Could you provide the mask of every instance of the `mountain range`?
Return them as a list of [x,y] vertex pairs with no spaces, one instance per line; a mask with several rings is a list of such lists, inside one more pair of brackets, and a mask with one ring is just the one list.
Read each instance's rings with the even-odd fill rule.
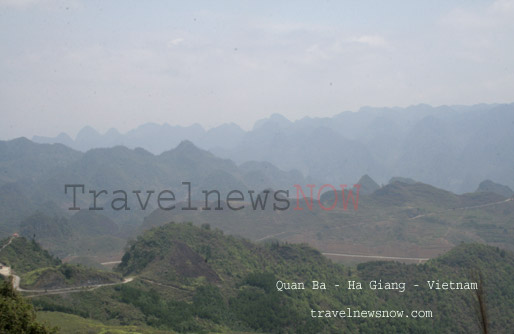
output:
[[[314,198],[322,185],[321,181],[305,178],[299,170],[284,171],[267,162],[250,161],[238,165],[231,160],[219,158],[210,152],[199,148],[189,141],[184,141],[171,150],[155,155],[141,148],[131,149],[122,146],[92,149],[84,153],[59,144],[38,144],[22,138],[0,143],[0,237],[17,232],[26,237],[35,239],[54,254],[69,261],[92,264],[119,259],[125,241],[147,229],[173,221],[182,222],[191,221],[198,225],[207,224],[233,235],[238,235],[257,241],[276,240],[307,243],[326,253],[343,254],[381,254],[403,258],[407,253],[414,257],[426,258],[435,256],[462,242],[481,242],[510,249],[513,243],[510,219],[514,202],[509,199],[510,187],[487,180],[480,184],[476,192],[459,195],[404,177],[395,177],[382,187],[367,174],[358,179],[361,186],[360,197],[349,204],[345,211],[339,184],[338,200],[333,210],[323,210],[320,204],[327,208],[335,201],[335,193],[330,190],[313,199],[313,208],[309,210],[304,198],[296,202],[297,190],[294,185],[299,184],[309,197],[307,184],[315,184]],[[175,198],[173,210],[160,209],[158,199],[161,191],[172,191]],[[234,189],[245,195],[236,206],[246,206],[241,210],[228,210],[227,196]],[[267,206],[261,210],[255,203],[258,196],[263,197],[270,193]],[[289,202],[288,210],[273,210],[278,198],[284,204]],[[116,203],[123,197],[117,190],[125,190],[127,198],[126,207]],[[205,193],[216,189],[220,194],[219,204],[215,192],[205,201]],[[79,185],[85,188],[74,188],[65,192],[65,185]],[[199,210],[181,210],[188,206],[196,206]],[[91,191],[98,193],[104,190],[96,199]],[[279,190],[289,190],[288,197]],[[90,210],[96,200],[97,210]],[[299,205],[305,210],[294,210]]]
[[[189,141],[184,141],[171,150],[155,155],[141,148],[131,149],[121,146],[93,149],[83,153],[59,144],[36,144],[22,137],[11,141],[0,141],[0,195],[3,199],[0,212],[6,224],[36,210],[53,212],[57,210],[66,211],[73,206],[73,195],[70,188],[65,194],[65,185],[81,184],[85,186],[84,195],[77,196],[76,205],[86,209],[92,205],[92,195],[87,194],[89,190],[99,191],[107,190],[110,195],[97,198],[98,206],[106,206],[104,213],[110,214],[113,210],[110,205],[115,190],[123,190],[131,195],[129,204],[134,209],[117,211],[115,216],[117,220],[130,219],[139,219],[141,213],[136,209],[140,206],[133,192],[140,190],[145,196],[147,191],[156,191],[147,209],[158,207],[155,198],[161,190],[173,190],[178,201],[182,200],[190,194],[192,198],[203,198],[202,190],[216,190],[226,195],[232,190],[249,191],[247,190],[261,191],[266,188],[283,189],[293,189],[295,183],[304,184],[308,181],[297,171],[283,171],[268,163],[252,161],[239,165],[227,159],[218,158],[209,152],[198,148]],[[191,192],[182,182],[190,182]]]
[[[219,130],[224,136],[196,127],[175,133],[165,145],[158,137],[169,135],[169,126],[150,127],[139,136],[133,130],[134,147],[120,146],[116,139],[105,145],[106,134],[77,150],[73,140],[66,143],[37,143],[24,138],[0,142],[0,238],[13,235],[1,242],[0,261],[14,271],[42,318],[62,327],[64,332],[219,333],[336,333],[340,332],[379,333],[466,333],[476,331],[477,307],[486,307],[492,331],[507,334],[512,327],[513,227],[514,204],[512,186],[506,176],[512,175],[511,105],[482,105],[471,107],[439,107],[419,106],[404,109],[382,110],[369,109],[325,119],[306,119],[292,123],[278,114],[257,123],[252,131],[240,131],[234,126]],[[394,281],[403,278],[410,287],[406,292],[337,290],[277,291],[276,281],[306,282],[324,281],[334,286],[344,281]],[[347,307],[360,311],[374,309],[433,310],[435,318],[369,321],[365,319],[312,319],[312,311],[337,310]],[[473,280],[485,284],[482,292],[442,293],[412,287],[435,280]],[[313,198],[299,196],[295,186],[321,188],[324,183],[333,183]],[[268,196],[291,209],[277,211],[272,204],[261,207],[254,204],[254,198]],[[247,195],[235,202],[242,210],[232,210],[227,196],[233,189]],[[175,209],[160,208],[158,198],[162,192]],[[84,143],[95,133],[89,129],[77,141]],[[146,149],[140,147],[150,135],[157,135]],[[204,198],[210,190],[220,191],[220,201],[215,196]],[[113,272],[106,272],[105,267],[120,262]],[[471,190],[461,193],[447,190],[454,187]],[[476,302],[485,293],[486,305]],[[403,262],[366,262],[383,259]],[[175,140],[176,146],[159,150]],[[123,138],[113,130],[108,136]],[[182,140],[195,131],[197,137]],[[195,205],[199,210],[181,210]],[[348,184],[345,191],[338,185]]]
[[304,176],[326,183],[346,183],[356,180],[364,174],[369,174],[381,185],[394,176],[407,177],[458,193],[473,191],[481,181],[488,179],[514,188],[514,131],[514,104],[481,104],[470,106],[440,106],[418,105],[405,108],[377,108],[365,107],[356,112],[343,112],[332,117],[320,118],[305,118],[292,122],[277,113],[256,123],[251,130],[245,131],[234,124],[225,124],[207,131],[197,124],[187,127],[152,124],[145,124],[124,134],[112,129],[102,135],[90,127],[83,128],[74,139],[64,133],[54,138],[35,136],[33,140],[40,143],[60,143],[81,151],[85,151],[93,148],[121,145],[131,148],[141,147],[155,154],[159,154],[177,145],[184,140],[189,140],[199,147],[210,151],[219,157],[228,158],[239,164],[249,161],[266,161],[283,170],[299,170]]

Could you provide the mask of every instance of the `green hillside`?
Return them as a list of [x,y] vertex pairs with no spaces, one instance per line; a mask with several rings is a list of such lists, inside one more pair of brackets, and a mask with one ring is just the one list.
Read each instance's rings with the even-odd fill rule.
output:
[[42,322],[51,323],[58,327],[61,333],[87,334],[100,333],[127,334],[168,334],[173,333],[168,330],[161,330],[145,326],[140,326],[106,325],[98,321],[88,319],[75,315],[58,312],[37,312],[37,319]]
[[[39,244],[32,240],[30,241],[22,237],[13,238],[11,243],[0,251],[0,262],[11,267],[17,274],[23,274],[36,269],[60,265],[61,261],[53,256],[46,250],[42,249]],[[5,239],[0,242],[0,245],[6,245],[10,239]]]
[[0,243],[0,262],[4,265],[9,266],[12,270],[12,274],[20,276],[20,288],[29,290],[30,293],[39,293],[43,290],[50,290],[89,286],[103,284],[109,284],[122,282],[119,274],[115,273],[97,270],[80,265],[66,264],[61,263],[61,260],[51,255],[48,251],[43,249],[38,243],[33,240],[29,241],[23,237],[17,237],[4,240]]
[[[514,328],[514,292],[513,288],[514,256],[509,252],[485,245],[463,244],[443,256],[420,265],[410,265],[393,262],[372,262],[353,267],[333,263],[307,245],[270,243],[258,245],[234,236],[225,236],[220,230],[213,230],[207,225],[198,228],[190,224],[177,224],[172,223],[148,231],[129,244],[118,271],[137,278],[131,283],[74,294],[72,299],[64,295],[51,295],[34,298],[33,303],[42,310],[63,312],[94,319],[109,326],[126,325],[145,326],[179,332],[232,332],[236,331],[278,333],[466,333],[478,331],[475,292],[468,290],[443,291],[429,289],[426,282],[434,280],[464,282],[473,280],[476,273],[482,274],[491,332],[510,333],[508,328]],[[311,311],[332,310],[347,310],[402,310],[409,312],[416,310],[432,311],[433,316],[425,318],[313,318]],[[373,290],[366,285],[372,280],[387,282],[406,282],[405,291]],[[277,291],[276,284],[278,280],[285,282],[303,282],[307,289]],[[362,282],[363,290],[350,290],[346,288],[348,281]],[[326,290],[312,290],[312,281],[326,282]]]
[[109,284],[121,282],[119,275],[109,272],[100,271],[79,265],[63,264],[58,266],[36,269],[21,276],[21,288],[31,290],[49,290],[97,285],[104,284]]

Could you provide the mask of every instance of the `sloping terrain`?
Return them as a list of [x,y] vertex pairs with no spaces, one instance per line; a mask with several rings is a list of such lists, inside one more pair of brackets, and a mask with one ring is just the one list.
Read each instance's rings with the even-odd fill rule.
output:
[[[322,194],[320,200],[325,208],[337,203],[333,210],[322,210],[315,198],[311,211],[302,197],[298,203],[303,210],[295,210],[298,201],[290,199],[290,209],[283,211],[273,210],[273,192],[270,192],[268,202],[264,210],[259,206],[254,210],[251,202],[246,201],[244,210],[233,211],[224,206],[224,210],[197,211],[184,211],[179,209],[170,211],[156,210],[144,220],[142,228],[146,229],[172,221],[179,222],[191,221],[198,225],[208,224],[213,228],[218,228],[230,234],[240,235],[255,241],[278,240],[300,243],[304,242],[325,253],[422,258],[430,258],[447,251],[463,242],[479,242],[514,250],[514,227],[511,222],[514,214],[514,201],[497,194],[486,192],[471,193],[459,195],[424,184],[415,182],[411,184],[397,181],[389,184],[368,195],[359,195],[358,207],[355,211],[354,201],[349,200],[345,211],[341,192],[337,192],[337,200],[333,191]],[[334,259],[343,260],[347,258],[334,255]],[[348,199],[348,189],[344,194]]]
[[[438,333],[442,332],[463,333],[476,332],[476,305],[475,292],[470,290],[430,290],[426,281],[476,282],[477,273],[482,276],[491,332],[508,333],[513,326],[514,300],[513,290],[514,256],[510,252],[483,245],[463,244],[443,256],[420,265],[410,265],[393,262],[370,262],[352,268],[333,263],[318,252],[304,245],[270,243],[266,245],[257,245],[243,239],[225,235],[219,231],[196,227],[190,224],[169,224],[146,232],[130,245],[118,269],[122,273],[136,277],[132,283],[75,294],[72,299],[64,295],[41,296],[34,299],[34,304],[46,311],[58,311],[92,318],[109,325],[144,325],[181,332],[228,332],[239,331],[275,333],[336,333],[342,331],[352,333],[389,333],[394,328],[395,333]],[[347,308],[358,310],[431,310],[432,317],[420,318],[312,318],[311,310],[339,310]],[[370,281],[406,282],[405,292],[369,289]],[[278,280],[285,282],[303,282],[306,290],[276,290]],[[363,290],[347,289],[348,281],[361,282]],[[325,282],[326,290],[313,289],[313,281]]]
[[121,282],[120,275],[110,272],[100,271],[90,268],[78,265],[64,264],[33,240],[29,241],[23,237],[12,237],[2,241],[0,248],[0,263],[2,267],[0,272],[5,276],[13,275],[14,279],[13,285],[16,289],[27,292],[34,293],[45,293],[64,289],[77,288]]

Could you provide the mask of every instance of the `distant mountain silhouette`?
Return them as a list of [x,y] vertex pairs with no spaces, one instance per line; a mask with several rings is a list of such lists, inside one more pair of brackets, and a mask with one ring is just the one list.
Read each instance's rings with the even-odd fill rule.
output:
[[360,185],[360,194],[367,195],[371,194],[377,190],[381,188],[380,187],[371,177],[366,174],[361,177],[357,183]]
[[141,147],[155,154],[159,154],[169,150],[185,140],[193,141],[197,145],[208,148],[219,147],[230,148],[242,139],[244,132],[240,127],[233,123],[226,124],[207,130],[196,124],[186,127],[164,124],[146,123],[122,135],[117,129],[111,128],[103,135],[91,127],[87,126],[81,129],[74,140],[69,135],[62,133],[55,137],[33,136],[32,141],[39,143],[60,143],[83,152],[95,148],[108,148],[116,146],[125,146],[129,148]]
[[482,180],[491,178],[514,189],[514,130],[514,104],[482,104],[471,106],[445,106],[435,107],[422,104],[405,108],[380,108],[364,107],[358,112],[343,112],[332,117],[318,118],[304,118],[293,122],[278,113],[256,122],[251,131],[244,131],[235,124],[225,124],[207,131],[198,124],[186,127],[147,123],[122,135],[113,129],[102,135],[87,126],[73,140],[63,133],[54,138],[34,137],[34,141],[48,143],[58,142],[82,151],[93,148],[123,145],[129,148],[141,147],[155,154],[166,152],[184,140],[189,140],[199,147],[212,152],[217,156],[230,159],[237,164],[253,161],[269,162],[283,170],[297,169],[306,177],[333,184],[354,182],[364,173],[372,175],[378,183],[386,183],[394,174],[410,178],[458,193],[473,191]]
[[[65,185],[75,184],[84,185],[84,194],[78,189],[76,203],[77,207],[88,210],[93,202],[89,190],[99,191],[105,190],[109,193],[98,198],[98,207],[103,208],[102,214],[120,223],[137,224],[157,206],[157,195],[164,190],[173,190],[177,202],[185,200],[189,194],[189,189],[183,182],[191,182],[191,198],[204,201],[205,195],[202,191],[218,190],[223,201],[231,190],[246,192],[252,190],[259,192],[267,188],[294,190],[294,184],[306,184],[306,180],[299,171],[283,171],[269,163],[251,162],[238,166],[231,160],[219,158],[207,151],[199,148],[190,141],[182,141],[178,146],[159,155],[155,155],[141,148],[131,149],[121,146],[91,149],[85,153],[78,152],[60,144],[36,144],[24,138],[8,141],[0,141],[0,200],[0,217],[4,218],[5,222],[0,223],[0,235],[5,235],[17,231],[18,224],[37,211],[50,217],[73,214],[68,209],[73,206],[72,188],[66,195],[64,191]],[[111,206],[115,190],[123,190],[127,192],[129,210],[114,211]],[[154,191],[146,209],[142,211],[134,190],[142,191],[142,200],[147,196],[147,191]]]
[[507,186],[496,183],[490,180],[484,180],[486,181],[481,182],[478,187],[477,192],[491,192],[508,198],[513,196],[514,192]]

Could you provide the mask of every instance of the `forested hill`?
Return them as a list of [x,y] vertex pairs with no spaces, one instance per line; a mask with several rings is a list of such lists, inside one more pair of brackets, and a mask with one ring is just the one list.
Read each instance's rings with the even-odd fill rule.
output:
[[[136,278],[133,282],[106,290],[87,293],[72,301],[64,296],[48,296],[35,299],[35,304],[46,310],[88,315],[99,321],[107,321],[105,314],[117,313],[117,318],[130,323],[143,324],[179,332],[229,332],[236,331],[276,333],[438,333],[469,333],[478,332],[475,290],[431,290],[426,282],[479,282],[480,274],[483,279],[487,313],[491,333],[509,333],[514,326],[514,256],[509,252],[493,247],[474,244],[462,244],[443,256],[418,265],[392,262],[372,262],[353,267],[335,264],[307,245],[271,243],[260,245],[232,236],[225,236],[220,230],[212,230],[209,225],[198,227],[188,224],[171,223],[148,231],[130,243],[118,271]],[[414,310],[431,311],[434,317],[421,318],[312,318],[312,311],[347,310],[404,310],[409,316]],[[405,291],[370,289],[370,281],[405,282]],[[304,283],[306,290],[289,290],[277,291],[277,281]],[[348,290],[348,281],[361,282],[363,290]],[[325,282],[327,290],[313,290],[313,281]]]

